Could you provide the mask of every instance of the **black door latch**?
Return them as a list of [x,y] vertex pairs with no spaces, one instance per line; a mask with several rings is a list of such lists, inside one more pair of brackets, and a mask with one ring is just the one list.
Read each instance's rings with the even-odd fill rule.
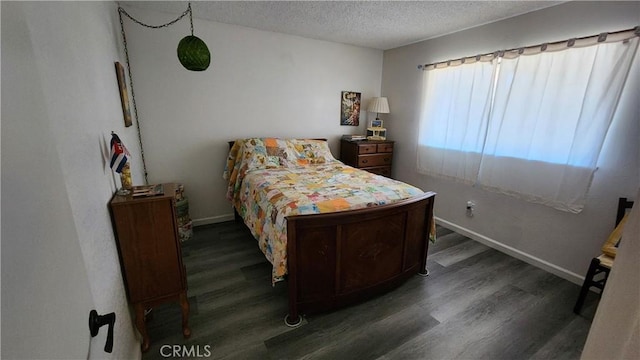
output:
[[113,349],[113,329],[116,317],[114,312],[104,315],[98,315],[97,310],[90,310],[89,325],[91,336],[94,337],[98,334],[99,328],[104,325],[108,325],[108,330],[106,343],[104,348],[104,352],[111,353]]

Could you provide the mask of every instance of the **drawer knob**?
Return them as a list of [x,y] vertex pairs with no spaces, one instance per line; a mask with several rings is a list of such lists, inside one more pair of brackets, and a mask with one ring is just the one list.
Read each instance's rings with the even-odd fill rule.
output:
[[368,160],[364,159],[366,160],[362,160],[363,165],[364,164],[368,163]]

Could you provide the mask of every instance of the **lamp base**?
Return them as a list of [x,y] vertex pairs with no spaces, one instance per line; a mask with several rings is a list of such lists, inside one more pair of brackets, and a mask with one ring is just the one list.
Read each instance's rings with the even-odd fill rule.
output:
[[369,127],[371,128],[367,128],[367,140],[386,140],[386,129],[381,127]]
[[367,140],[386,140],[386,137],[380,136],[369,136],[368,135]]

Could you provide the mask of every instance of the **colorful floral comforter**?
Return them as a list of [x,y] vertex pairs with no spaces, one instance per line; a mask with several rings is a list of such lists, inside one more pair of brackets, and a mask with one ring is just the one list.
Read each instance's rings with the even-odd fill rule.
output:
[[[335,159],[331,154],[326,141],[312,140],[289,140],[266,138],[236,140],[229,154],[224,175],[228,182],[227,199],[231,201],[259,243],[259,247],[273,266],[272,282],[280,281],[287,272],[287,254],[286,217],[290,215],[323,213],[356,209],[386,204],[422,194],[422,190],[407,184],[350,167]],[[435,234],[432,228],[432,240]]]

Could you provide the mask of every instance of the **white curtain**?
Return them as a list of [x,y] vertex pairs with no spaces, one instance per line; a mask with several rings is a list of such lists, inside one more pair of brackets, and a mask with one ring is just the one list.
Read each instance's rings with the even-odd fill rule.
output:
[[490,62],[483,61],[440,68],[436,66],[424,72],[423,102],[418,137],[417,162],[418,172],[453,179],[470,184],[479,184],[485,188],[575,213],[582,210],[597,164],[599,156],[638,45],[638,36],[630,39],[582,47],[564,48],[560,51],[510,52]]
[[512,59],[503,59],[500,68],[478,180],[485,187],[547,205],[566,211],[577,213],[582,210],[604,140],[612,119],[638,43],[637,37],[625,42],[606,43],[582,48],[574,48],[556,52],[544,52],[536,55],[522,56]]
[[477,62],[467,65],[447,67],[447,68],[424,72],[423,98],[418,143],[418,172],[433,175],[461,180],[468,183],[474,183],[477,178],[481,155],[485,139],[493,78],[495,69],[495,62]]

